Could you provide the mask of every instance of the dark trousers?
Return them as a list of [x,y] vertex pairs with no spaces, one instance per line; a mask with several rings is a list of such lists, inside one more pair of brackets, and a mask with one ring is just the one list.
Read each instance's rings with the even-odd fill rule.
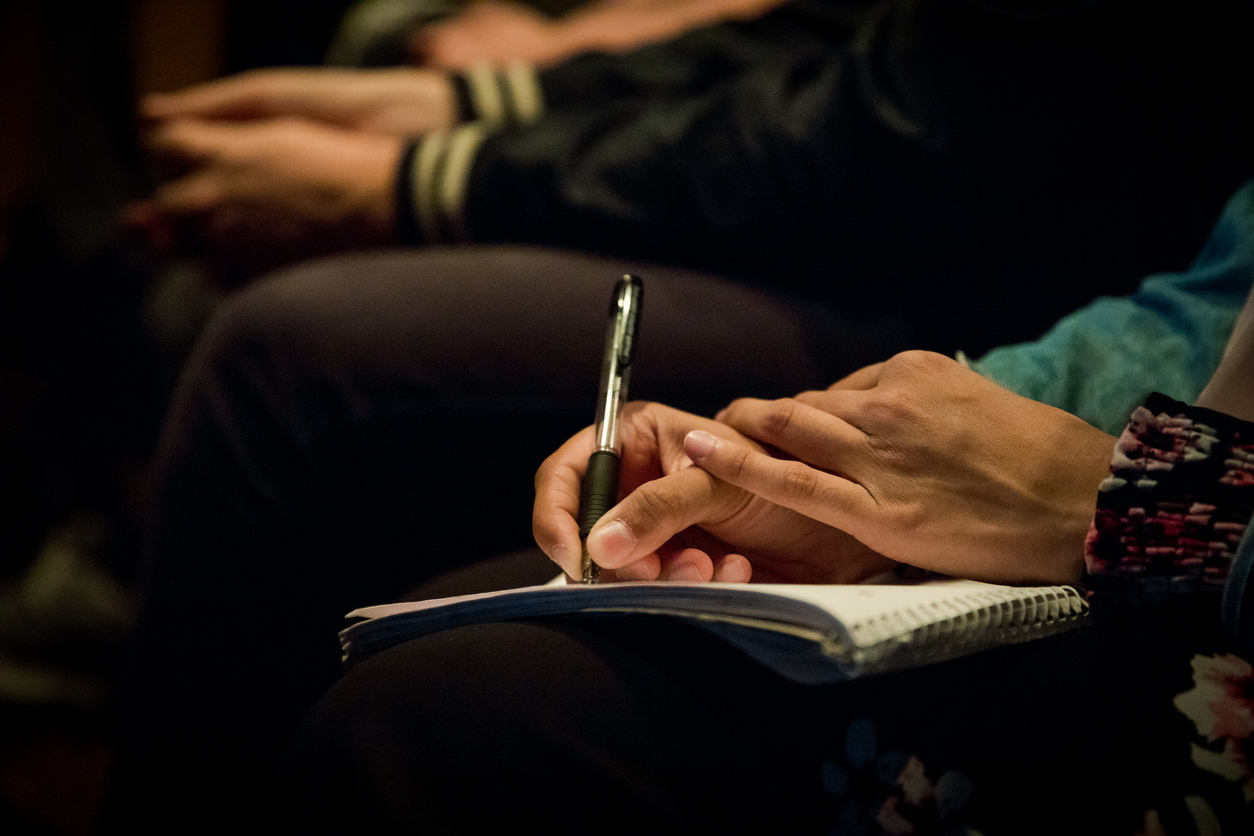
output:
[[[268,278],[231,298],[210,324],[181,379],[160,446],[134,660],[123,692],[118,760],[105,818],[119,829],[178,820],[179,829],[233,827],[268,785],[271,768],[300,717],[339,675],[337,634],[349,609],[390,600],[439,573],[529,544],[533,473],[543,458],[592,419],[611,287],[625,270],[645,279],[643,318],[631,394],[710,414],[736,396],[780,397],[818,386],[908,345],[893,324],[846,321],[811,305],[684,271],[529,248],[497,247],[451,251],[389,252],[323,260]],[[496,583],[537,580],[556,570],[542,564]]]
[[[726,834],[1136,834],[1154,820],[1169,833],[1247,833],[1253,822],[1239,786],[1192,764],[1190,743],[1220,751],[1172,701],[1190,689],[1193,654],[1213,649],[1193,612],[1146,620],[1117,618],[1067,634],[916,669],[825,686],[803,686],[784,680],[693,625],[653,616],[585,616],[469,626],[412,640],[355,665],[307,715],[283,761],[275,832],[340,833],[363,829],[388,833]],[[1212,692],[1203,701],[1218,718],[1243,702],[1239,694],[1225,706]],[[1212,818],[1223,831],[1201,826]]]
[[563,439],[590,422],[610,286],[628,268],[645,276],[647,294],[634,393],[708,413],[737,395],[777,396],[820,385],[899,348],[898,332],[844,322],[814,307],[679,271],[530,249],[493,248],[354,256],[311,264],[265,280],[232,299],[210,325],[179,387],[160,450],[139,623],[103,832],[344,832],[372,827],[392,832],[529,832],[536,821],[553,833],[921,832],[1133,833],[1153,814],[1172,833],[1191,831],[1200,798],[1226,824],[1249,825],[1238,785],[1193,766],[1190,744],[1215,748],[1172,703],[1191,686],[1190,657],[1219,648],[1191,617],[1119,621],[1031,644],[843,685],[805,687],[780,679],[694,627],[645,618],[559,619],[466,628],[409,642],[342,673],[336,637],[348,609],[412,595],[434,595],[544,581],[556,570],[534,552],[482,563],[484,557],[527,544],[533,470]]

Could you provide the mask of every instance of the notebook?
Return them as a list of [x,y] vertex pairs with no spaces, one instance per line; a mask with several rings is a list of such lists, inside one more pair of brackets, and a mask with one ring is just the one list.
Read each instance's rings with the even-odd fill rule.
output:
[[600,618],[619,616],[680,618],[705,628],[784,676],[801,683],[825,683],[942,661],[986,649],[1037,639],[1087,624],[1090,609],[1083,594],[1070,586],[1019,587],[946,579],[910,584],[864,584],[846,585],[635,583],[548,585],[431,600],[375,606],[353,611],[347,617],[359,620],[339,633],[344,659],[351,662],[411,638],[467,624],[560,615]]

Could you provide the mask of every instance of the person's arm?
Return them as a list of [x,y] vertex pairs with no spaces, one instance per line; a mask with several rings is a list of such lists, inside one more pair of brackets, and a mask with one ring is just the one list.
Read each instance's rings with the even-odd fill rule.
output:
[[1247,421],[1254,421],[1254,292],[1250,293],[1237,317],[1232,333],[1216,371],[1197,399],[1197,405],[1222,412]]
[[305,120],[285,118],[248,122],[177,119],[163,125],[149,136],[150,150],[179,174],[156,188],[149,197],[127,208],[126,222],[147,234],[156,247],[204,257],[216,280],[232,286],[266,270],[312,256],[367,246],[380,246],[395,242],[394,174],[403,150],[399,138],[367,132],[346,130]]
[[[413,228],[401,229],[401,238],[415,242],[528,241],[583,248],[618,250],[630,238],[630,249],[648,251],[681,239],[703,248],[718,223],[711,214],[752,215],[755,221],[773,217],[767,207],[745,206],[750,195],[787,203],[794,218],[806,214],[804,193],[782,194],[791,184],[756,181],[763,173],[738,146],[746,142],[775,142],[791,132],[793,144],[822,142],[805,124],[823,114],[802,115],[796,125],[785,125],[790,99],[805,98],[799,109],[828,109],[836,89],[856,88],[861,81],[850,74],[834,78],[865,15],[847,12],[830,21],[791,7],[747,24],[714,26],[627,55],[585,54],[535,75],[540,117],[509,122],[482,117],[425,137],[399,180],[408,191]],[[477,64],[464,72],[464,86],[475,98],[475,113],[493,112],[491,92],[509,90],[508,75],[525,72],[525,65],[503,64],[496,68]],[[768,155],[788,159],[791,152],[779,147]],[[811,147],[807,164],[827,152]],[[758,227],[755,237],[775,232]],[[729,189],[730,201],[715,192]]]
[[459,76],[413,68],[365,71],[320,68],[255,70],[173,93],[145,97],[140,111],[148,123],[147,147],[172,176],[128,212],[130,223],[148,232],[155,244],[203,256],[218,276],[230,284],[301,258],[348,249],[398,243],[398,208],[412,208],[408,201],[397,201],[398,171],[406,157],[406,139],[472,120],[472,134],[538,118],[542,107],[534,72],[523,66],[497,69],[484,68]]
[[546,116],[522,128],[492,133],[468,127],[425,138],[410,176],[416,217],[433,216],[422,228],[438,240],[521,241],[616,251],[628,249],[650,257],[688,262],[691,251],[718,252],[723,262],[760,257],[761,242],[770,239],[772,252],[789,252],[828,212],[816,204],[838,193],[852,199],[854,185],[836,183],[851,176],[836,159],[849,144],[913,145],[919,128],[904,102],[892,100],[899,79],[883,78],[894,70],[868,67],[852,45],[856,24],[827,29],[777,21],[786,10],[750,25],[714,27],[625,56],[585,55],[539,75]]

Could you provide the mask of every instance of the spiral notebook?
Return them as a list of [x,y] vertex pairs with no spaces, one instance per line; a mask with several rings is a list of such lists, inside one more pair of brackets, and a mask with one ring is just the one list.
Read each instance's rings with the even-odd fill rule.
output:
[[705,628],[786,677],[803,683],[825,683],[942,661],[986,649],[1032,640],[1085,625],[1090,612],[1084,595],[1070,586],[1016,587],[957,580],[934,580],[915,584],[867,584],[845,585],[622,583],[598,585],[549,585],[432,600],[375,606],[350,612],[348,618],[362,619],[339,633],[345,661],[352,661],[417,636],[474,623],[563,615],[599,618],[620,616],[680,618]]

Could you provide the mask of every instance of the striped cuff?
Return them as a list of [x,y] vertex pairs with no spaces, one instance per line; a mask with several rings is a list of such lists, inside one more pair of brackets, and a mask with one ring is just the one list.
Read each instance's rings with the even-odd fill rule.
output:
[[1111,462],[1111,476],[1101,484],[1095,516],[1086,543],[1087,586],[1095,592],[1109,594],[1130,602],[1156,603],[1181,594],[1224,591],[1254,510],[1254,424],[1155,394],[1133,413],[1130,423],[1118,441]]
[[[482,122],[471,122],[449,131],[429,133],[417,142],[398,175],[401,186],[398,190],[400,234],[403,241],[431,243],[464,243],[470,240],[466,229],[465,208],[467,187],[474,157],[479,147],[490,133]],[[404,227],[407,223],[416,224],[416,230]]]
[[450,131],[430,132],[406,147],[397,176],[396,187],[398,237],[404,244],[464,243],[469,241],[465,213],[468,184],[476,153],[486,138],[494,132],[535,122],[543,115],[543,101],[537,74],[532,66],[518,61],[499,67],[479,65],[453,79],[462,111],[469,120]]
[[500,66],[483,63],[475,65],[460,76],[464,83],[472,118],[484,122],[491,131],[533,123],[543,115],[543,97],[535,67],[523,62],[511,62]]

